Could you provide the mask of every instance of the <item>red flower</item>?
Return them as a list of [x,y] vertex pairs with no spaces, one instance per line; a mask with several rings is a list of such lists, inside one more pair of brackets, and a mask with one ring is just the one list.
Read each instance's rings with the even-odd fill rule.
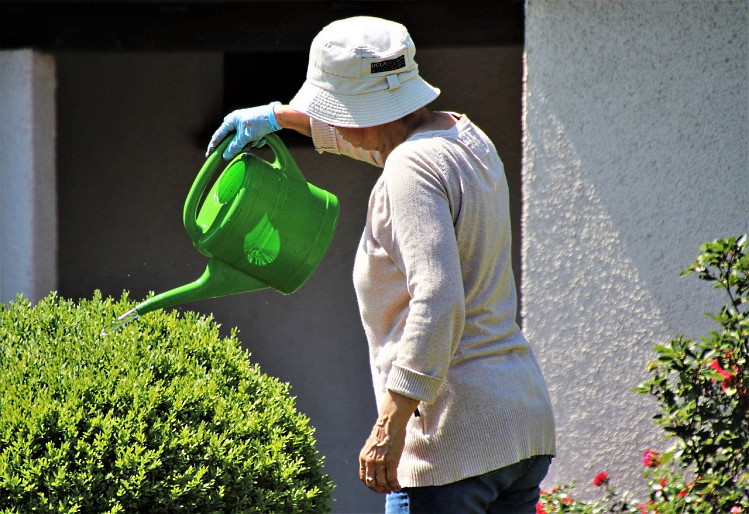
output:
[[719,362],[716,357],[708,367],[712,369],[722,376],[723,376],[724,380],[730,380],[735,375],[726,370],[721,367]]
[[[719,360],[716,357],[708,367],[712,369],[723,377],[724,380],[721,381],[721,387],[725,392],[734,385],[733,383],[739,370],[738,366],[734,365],[733,367],[734,373],[731,372],[721,367]],[[741,397],[746,394],[746,390],[743,388],[739,388],[738,392]],[[730,352],[728,350],[726,358],[729,358]],[[712,383],[716,381],[716,379],[711,379]]]
[[[635,507],[639,509],[640,509],[640,513],[643,514],[648,514],[653,506],[653,501],[651,500],[647,500],[649,501],[645,504],[639,504]],[[658,511],[656,506],[652,511],[657,513]]]
[[654,468],[661,464],[661,460],[660,455],[658,451],[653,449],[646,449],[643,453],[642,458],[642,462],[645,466],[650,468]]
[[735,506],[731,508],[730,513],[731,514],[741,514],[742,512],[742,508],[739,506]]
[[543,505],[541,501],[538,501],[536,505],[536,514],[547,514],[547,511],[545,510]]
[[594,477],[593,482],[592,482],[594,486],[599,487],[603,485],[608,482],[609,476],[605,471],[599,473]]
[[677,494],[678,498],[682,498],[688,494],[688,489],[683,489],[685,490],[682,490]]
[[667,484],[667,482],[665,478],[662,478],[659,483],[661,487],[665,487]]
[[571,504],[573,503],[573,499],[569,497],[566,497],[561,500],[561,502],[567,504]]

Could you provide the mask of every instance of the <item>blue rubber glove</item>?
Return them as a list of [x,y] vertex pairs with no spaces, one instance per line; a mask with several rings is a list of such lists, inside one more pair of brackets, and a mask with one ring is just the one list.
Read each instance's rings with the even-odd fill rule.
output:
[[250,144],[254,147],[261,146],[265,143],[262,138],[268,134],[282,129],[275,117],[273,109],[276,104],[280,106],[281,102],[273,102],[268,105],[236,110],[227,115],[219,128],[213,135],[206,152],[206,157],[232,132],[236,132],[232,141],[227,147],[223,154],[224,159],[229,160],[241,152],[246,145]]

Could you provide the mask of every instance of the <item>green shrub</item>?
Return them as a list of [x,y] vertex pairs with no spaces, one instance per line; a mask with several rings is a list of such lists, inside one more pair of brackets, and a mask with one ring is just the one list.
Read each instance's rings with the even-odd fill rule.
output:
[[124,294],[118,302],[98,295],[76,304],[52,294],[34,306],[22,298],[0,308],[0,513],[53,512],[113,513],[118,512],[238,512],[309,513],[330,511],[332,484],[322,470],[309,420],[296,411],[287,385],[263,374],[239,346],[235,332],[222,339],[213,320],[193,314],[155,312],[105,337],[100,332],[118,315],[135,306]]

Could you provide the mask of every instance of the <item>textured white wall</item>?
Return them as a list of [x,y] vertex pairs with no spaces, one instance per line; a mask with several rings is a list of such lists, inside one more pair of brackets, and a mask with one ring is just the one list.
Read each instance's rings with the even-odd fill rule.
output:
[[642,487],[640,456],[645,447],[663,447],[662,432],[651,425],[654,403],[628,391],[648,376],[643,368],[652,358],[651,347],[683,333],[697,338],[715,326],[702,312],[715,312],[723,298],[695,278],[678,278],[679,272],[691,262],[702,242],[749,231],[749,128],[749,86],[746,1],[623,1],[611,2],[527,0],[523,170],[523,321],[525,332],[537,348],[556,408],[559,454],[545,483],[589,482],[597,471],[608,470],[615,486],[635,490]]
[[38,300],[56,288],[57,277],[56,264],[57,259],[55,149],[55,61],[49,56],[28,50],[0,51],[0,302],[7,302],[20,293],[33,300]]

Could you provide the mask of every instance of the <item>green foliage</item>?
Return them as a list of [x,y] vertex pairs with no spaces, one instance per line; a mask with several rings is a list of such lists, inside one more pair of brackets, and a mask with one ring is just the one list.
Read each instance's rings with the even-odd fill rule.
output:
[[[749,375],[747,365],[749,358],[749,240],[744,236],[717,240],[702,245],[695,261],[681,275],[694,275],[726,293],[727,301],[712,318],[720,327],[696,342],[681,335],[667,344],[655,345],[656,359],[647,366],[652,377],[635,389],[638,394],[655,397],[661,411],[653,417],[673,442],[673,446],[661,454],[649,449],[643,454],[644,476],[651,489],[649,500],[635,506],[640,512],[677,513],[747,513],[749,508]],[[543,493],[537,512],[577,512],[582,513],[619,512],[632,510],[628,501],[621,502],[606,480],[607,499],[593,502],[577,502],[572,499],[570,485]]]
[[134,307],[125,294],[118,302],[98,295],[76,304],[52,294],[34,306],[22,299],[0,307],[0,513],[54,512],[58,513],[181,512],[328,513],[333,486],[323,470],[308,419],[296,411],[287,385],[263,374],[240,347],[235,334],[221,339],[216,323],[199,315],[155,312],[105,337],[100,332],[118,315]]
[[749,346],[749,241],[744,237],[717,240],[703,245],[696,260],[681,275],[694,274],[726,293],[728,301],[713,318],[721,328],[711,331],[709,336],[696,341],[680,336],[666,345],[656,346],[657,359],[648,366],[653,376],[636,390],[640,393],[654,396],[662,410],[655,417],[657,423],[675,439],[674,458],[679,468],[692,471],[696,477],[691,489],[708,507],[719,511],[742,500],[749,507],[749,377],[747,366]]

